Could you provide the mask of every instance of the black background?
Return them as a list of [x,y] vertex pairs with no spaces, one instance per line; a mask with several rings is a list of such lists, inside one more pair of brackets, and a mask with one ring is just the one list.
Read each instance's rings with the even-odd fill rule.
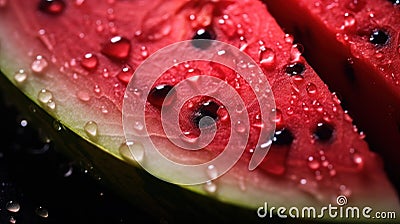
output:
[[[72,161],[57,152],[52,143],[44,143],[36,127],[32,127],[28,119],[25,127],[20,123],[26,119],[21,116],[15,108],[5,105],[1,92],[0,93],[0,105],[1,125],[0,162],[0,224],[12,223],[14,219],[16,224],[25,223],[33,224],[38,223],[161,223],[165,221],[152,218],[150,212],[146,212],[141,208],[134,207],[109,189],[102,182],[89,175]],[[18,203],[20,207],[19,212],[12,212],[7,209],[7,204],[11,201]],[[37,211],[40,207],[48,211],[48,218],[38,216]]]

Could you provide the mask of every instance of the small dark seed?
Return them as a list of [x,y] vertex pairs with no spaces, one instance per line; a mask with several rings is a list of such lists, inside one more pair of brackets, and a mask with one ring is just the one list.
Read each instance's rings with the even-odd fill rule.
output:
[[196,126],[196,127],[200,128],[210,126],[211,124],[206,123],[201,127],[200,126],[200,120],[205,117],[211,117],[215,122],[218,118],[218,113],[217,115],[218,109],[221,107],[215,102],[210,100],[203,103],[200,107],[195,113],[193,117],[193,121]]
[[343,67],[344,73],[351,84],[354,84],[356,80],[355,71],[354,72],[353,62],[351,58],[348,58],[348,59],[344,61]]
[[275,133],[273,139],[273,144],[278,145],[289,145],[293,142],[294,138],[294,137],[290,130],[289,130],[285,128],[278,131],[275,131]]
[[400,0],[389,0],[393,5],[397,5],[400,4]]
[[299,62],[297,62],[286,66],[285,72],[291,76],[297,75],[301,75],[305,70],[306,68],[304,64]]
[[164,105],[167,106],[172,103],[172,101],[175,96],[175,95],[172,91],[167,100],[166,98],[169,93],[173,88],[173,86],[165,84],[161,84],[153,88],[150,92],[148,96],[148,101],[154,106],[160,108]]
[[389,35],[388,33],[384,31],[379,29],[374,29],[370,35],[369,40],[372,44],[377,45],[378,45],[382,46],[387,44],[389,40]]
[[332,125],[325,123],[318,123],[316,128],[314,132],[314,136],[317,137],[315,138],[323,142],[329,141],[332,137],[333,136],[334,128]]
[[213,30],[209,28],[205,29],[206,28],[202,28],[198,30],[197,30],[195,34],[192,38],[192,45],[197,48],[201,49],[205,49],[209,47],[210,46],[210,42],[200,41],[203,40],[215,40],[216,38],[216,36]]

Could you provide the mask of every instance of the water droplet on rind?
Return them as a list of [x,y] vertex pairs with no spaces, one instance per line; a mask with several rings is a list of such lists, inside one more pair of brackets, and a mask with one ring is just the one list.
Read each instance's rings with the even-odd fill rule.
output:
[[88,121],[84,126],[84,129],[86,133],[88,136],[88,137],[92,138],[96,138],[98,134],[98,126],[96,122],[92,121]]
[[55,101],[54,101],[52,92],[46,89],[43,89],[39,91],[37,98],[40,103],[50,109],[54,110],[56,106]]
[[41,206],[39,206],[35,211],[35,213],[39,216],[43,218],[48,218],[49,214],[47,209]]
[[19,212],[20,208],[21,208],[19,203],[15,201],[9,201],[8,203],[7,201],[6,208],[7,210],[11,212],[15,213]]
[[14,80],[19,84],[24,83],[28,76],[26,72],[22,69],[18,70],[14,75]]
[[35,59],[32,63],[31,66],[31,70],[35,73],[40,74],[44,72],[48,66],[48,62],[46,58],[41,55],[37,55]]
[[213,182],[211,181],[207,181],[203,186],[204,190],[209,193],[211,194],[216,193],[217,189],[217,185]]

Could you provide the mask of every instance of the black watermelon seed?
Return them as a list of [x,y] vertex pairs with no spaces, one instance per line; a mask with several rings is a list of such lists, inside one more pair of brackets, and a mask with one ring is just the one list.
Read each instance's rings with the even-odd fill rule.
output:
[[200,28],[202,29],[197,30],[195,34],[192,38],[192,45],[197,48],[201,49],[205,49],[209,47],[210,46],[210,42],[199,41],[202,40],[215,40],[216,38],[215,32],[210,28],[204,29],[206,28]]
[[275,131],[275,133],[273,139],[273,144],[278,145],[289,145],[293,142],[294,138],[294,137],[291,131],[285,128],[278,131]]
[[211,117],[215,122],[218,118],[218,109],[221,107],[215,102],[210,100],[203,103],[200,107],[195,113],[193,117],[193,121],[196,126],[196,127],[200,128],[210,126],[211,124],[212,123],[209,124],[207,123],[200,127],[200,120],[205,117]]
[[164,105],[167,106],[171,103],[175,94],[171,93],[168,98],[168,101],[164,102],[165,101],[167,96],[169,93],[173,88],[173,86],[165,84],[161,84],[153,88],[149,93],[148,97],[148,101],[154,106],[160,108]]
[[370,35],[369,40],[372,44],[377,45],[378,45],[382,46],[387,44],[390,38],[388,33],[384,31],[379,29],[374,29]]
[[332,137],[333,136],[334,128],[332,125],[326,123],[320,122],[322,123],[318,123],[316,128],[314,131],[314,135],[316,138],[317,139],[323,142],[329,141]]
[[291,76],[298,75],[300,75],[304,72],[306,68],[304,64],[300,62],[297,62],[286,66],[285,72]]
[[397,5],[400,4],[400,0],[389,0],[393,5]]

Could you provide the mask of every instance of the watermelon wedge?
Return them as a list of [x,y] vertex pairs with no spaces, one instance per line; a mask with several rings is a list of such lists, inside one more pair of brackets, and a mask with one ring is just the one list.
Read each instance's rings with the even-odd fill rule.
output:
[[[344,206],[342,199],[348,199],[348,205],[361,207],[369,206],[378,211],[398,211],[400,207],[397,194],[387,177],[380,157],[369,149],[361,134],[354,128],[351,118],[342,108],[336,94],[332,93],[301,55],[302,46],[293,42],[293,37],[284,33],[262,3],[254,0],[242,1],[186,1],[182,0],[160,1],[65,1],[61,0],[21,1],[14,0],[2,3],[0,10],[0,68],[6,78],[2,77],[2,86],[8,93],[16,86],[22,93],[15,91],[13,96],[32,101],[14,101],[20,108],[27,111],[45,127],[54,130],[53,139],[65,148],[64,153],[82,159],[83,166],[93,167],[104,181],[138,205],[151,209],[154,213],[174,221],[210,220],[216,217],[223,221],[240,219],[262,221],[258,216],[265,205],[295,207],[313,206],[318,210],[330,204]],[[128,123],[139,132],[146,126],[148,134],[166,155],[192,165],[218,156],[229,143],[230,135],[248,130],[244,152],[232,169],[217,178],[219,172],[211,166],[205,171],[211,180],[195,185],[169,184],[154,177],[139,166],[138,161],[146,158],[147,148],[140,142],[125,138],[122,119],[127,95],[131,92],[140,96],[147,89],[148,95],[144,110],[146,123]],[[210,61],[189,61],[177,64],[164,71],[154,84],[140,89],[130,89],[130,83],[141,81],[145,83],[149,77],[137,75],[142,65],[161,49],[181,41],[191,41],[191,45],[186,47],[201,53],[211,49],[215,45],[197,39],[214,40],[234,46],[236,50],[249,56],[262,70],[264,74],[254,74],[259,80],[266,79],[271,87],[275,102],[271,120],[276,129],[272,136],[258,136],[266,129],[271,130],[270,122],[260,123],[260,112],[271,105],[263,105],[255,97],[260,90],[230,68]],[[162,110],[177,101],[183,92],[197,89],[205,89],[207,94],[196,96],[184,102],[177,116],[180,130],[189,144],[206,128],[217,128],[215,138],[200,151],[192,152],[184,151],[173,145],[162,128]],[[221,80],[237,92],[244,105],[237,113],[247,113],[248,123],[230,123],[233,114],[226,114],[224,103],[211,96],[214,91],[218,96],[227,94],[199,84],[205,76]],[[266,156],[254,170],[248,168],[254,153],[267,146],[271,146]],[[171,171],[152,160],[156,169],[168,176]],[[173,88],[188,79],[193,85],[182,89]],[[237,67],[255,67],[237,61]],[[136,156],[142,151],[143,159]],[[222,55],[229,52],[216,51]],[[239,100],[229,95],[233,101]],[[183,174],[175,173],[176,178]]]
[[345,106],[354,118],[354,122],[365,133],[372,150],[377,151],[384,159],[386,168],[395,184],[400,187],[400,177],[397,172],[400,168],[400,153],[399,149],[400,141],[400,47],[399,43],[400,17],[399,1],[375,0],[317,1],[287,1],[287,7],[282,11],[282,5],[276,1],[266,1],[269,9],[279,23],[286,31],[295,35],[298,41],[305,45],[305,53],[308,60],[325,82],[335,91],[339,92],[345,102]]

